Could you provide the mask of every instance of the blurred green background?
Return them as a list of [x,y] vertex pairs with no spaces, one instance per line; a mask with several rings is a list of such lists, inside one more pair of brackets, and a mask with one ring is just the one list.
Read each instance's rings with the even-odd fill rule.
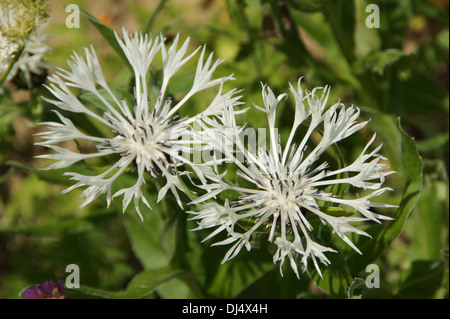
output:
[[[143,224],[131,209],[122,215],[120,199],[108,211],[103,199],[80,210],[79,190],[64,194],[59,194],[69,183],[60,173],[45,174],[37,170],[49,163],[33,158],[46,150],[33,145],[37,138],[34,134],[43,129],[35,124],[50,117],[49,106],[38,99],[37,94],[48,95],[42,87],[34,92],[9,84],[10,95],[0,97],[0,298],[18,298],[23,288],[47,279],[65,279],[65,266],[74,263],[80,266],[82,285],[109,291],[122,291],[134,276],[144,270],[154,270],[155,286],[145,297],[180,298],[202,297],[221,298],[323,298],[328,296],[316,284],[333,296],[359,296],[377,298],[448,298],[448,147],[449,97],[448,93],[449,33],[448,0],[374,0],[370,1],[330,0],[253,1],[237,0],[159,1],[145,0],[133,1],[99,0],[95,1],[49,1],[48,45],[52,48],[46,59],[52,66],[66,68],[70,55],[92,44],[98,55],[105,75],[111,87],[129,89],[131,74],[109,43],[84,14],[80,18],[80,28],[66,28],[64,4],[75,3],[107,27],[120,33],[123,25],[128,31],[148,30],[157,35],[191,37],[191,49],[203,44],[225,61],[217,70],[216,77],[234,73],[236,80],[227,82],[225,89],[243,89],[245,106],[261,103],[261,82],[268,83],[277,95],[288,91],[288,82],[295,84],[302,75],[305,89],[331,84],[330,102],[339,101],[361,107],[363,117],[372,121],[363,131],[339,146],[345,159],[357,156],[372,134],[377,131],[377,143],[383,143],[382,153],[399,174],[393,175],[385,182],[395,191],[382,196],[382,201],[398,205],[403,200],[401,215],[383,246],[379,246],[360,259],[348,252],[346,268],[352,278],[363,278],[346,283],[344,295],[340,290],[341,281],[327,285],[305,274],[298,281],[290,269],[285,269],[283,278],[264,245],[220,266],[225,247],[209,247],[210,243],[200,244],[206,233],[183,232],[185,248],[179,248],[174,233],[195,227],[195,222],[172,218],[157,208],[145,214]],[[380,265],[381,286],[377,289],[363,289],[360,283],[366,277],[364,262]],[[281,133],[290,129],[294,108],[287,102],[278,114],[278,123]],[[373,2],[380,8],[380,28],[368,28],[366,6]],[[193,69],[191,64],[170,84],[172,92],[182,92]],[[258,128],[266,125],[264,114],[252,109],[241,120]],[[192,115],[204,108],[204,95],[198,95],[184,112]],[[169,265],[184,269],[182,273],[160,270]],[[179,249],[187,254],[178,256]]]

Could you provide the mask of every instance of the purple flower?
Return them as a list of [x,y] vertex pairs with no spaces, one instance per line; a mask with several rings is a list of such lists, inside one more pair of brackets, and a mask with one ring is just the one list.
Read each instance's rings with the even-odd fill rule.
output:
[[23,299],[68,299],[64,292],[64,284],[62,280],[58,280],[57,284],[55,285],[52,280],[46,280],[38,285],[34,285],[26,289],[22,295]]

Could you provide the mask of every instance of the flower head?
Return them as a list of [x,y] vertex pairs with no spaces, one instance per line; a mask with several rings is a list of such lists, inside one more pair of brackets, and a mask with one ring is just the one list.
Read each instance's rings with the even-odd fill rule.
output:
[[[281,136],[276,133],[275,120],[278,105],[287,95],[276,96],[268,86],[263,86],[262,94],[264,107],[254,106],[259,110],[266,113],[269,125],[269,147],[259,147],[255,152],[245,146],[239,137],[240,130],[232,120],[227,125],[235,134],[222,134],[223,140],[233,138],[234,152],[227,148],[221,150],[227,159],[237,166],[237,174],[250,186],[231,185],[221,180],[215,184],[215,192],[211,192],[192,202],[200,203],[224,190],[234,190],[241,194],[239,199],[214,210],[210,204],[204,206],[200,212],[191,212],[196,215],[193,219],[200,220],[198,229],[217,227],[208,239],[222,231],[227,232],[228,238],[214,245],[233,244],[223,259],[224,262],[236,256],[243,246],[251,250],[251,237],[257,231],[268,231],[268,240],[276,245],[277,249],[273,257],[273,262],[280,262],[280,269],[287,256],[293,270],[299,276],[296,260],[297,256],[301,256],[301,261],[306,267],[310,259],[320,275],[319,263],[330,264],[326,254],[335,250],[318,243],[312,219],[320,220],[323,224],[331,226],[334,232],[360,254],[360,252],[347,236],[348,232],[368,236],[368,234],[349,224],[370,220],[376,222],[391,218],[372,212],[371,207],[393,207],[389,204],[373,203],[370,199],[390,189],[382,186],[386,176],[392,173],[383,162],[384,158],[378,154],[380,146],[369,152],[369,148],[374,141],[375,136],[369,141],[360,155],[353,163],[338,169],[332,170],[327,162],[321,161],[322,156],[331,146],[348,137],[365,126],[367,122],[357,122],[359,111],[356,107],[345,107],[338,102],[326,109],[330,88],[316,88],[310,92],[301,90],[300,79],[296,89],[290,84],[290,91],[295,101],[295,114],[292,127],[286,143],[282,145]],[[347,184],[356,188],[370,191],[368,195],[352,199],[344,199],[332,193],[332,185]],[[337,216],[329,213],[325,206],[331,205],[346,207],[359,212],[361,216]],[[308,123],[305,134],[299,138],[298,143],[293,142],[298,134],[300,125]],[[318,135],[322,129],[321,139],[312,149],[308,149],[312,139]],[[216,122],[208,121],[208,125],[219,126]],[[233,110],[229,109],[229,117],[233,118]]]
[[3,79],[8,71],[17,51],[19,50],[19,46],[18,44],[13,42],[6,37],[4,36],[0,33],[0,79]]
[[[139,208],[139,200],[150,207],[141,190],[147,174],[156,179],[159,175],[167,181],[158,194],[158,201],[163,199],[169,188],[182,206],[177,191],[187,192],[180,180],[180,175],[193,171],[204,181],[202,164],[197,164],[184,156],[179,155],[192,152],[193,146],[202,144],[200,133],[192,129],[191,124],[204,115],[213,115],[219,112],[225,107],[237,103],[228,93],[222,94],[222,84],[233,77],[229,76],[212,80],[212,73],[223,60],[212,61],[212,53],[204,63],[205,47],[201,50],[194,79],[191,88],[179,101],[175,101],[167,92],[169,82],[181,67],[194,57],[200,48],[187,56],[189,37],[178,49],[179,35],[175,37],[170,48],[166,48],[165,40],[162,36],[154,39],[135,32],[134,36],[123,30],[124,40],[116,34],[117,40],[133,70],[135,79],[134,92],[134,105],[130,105],[124,98],[111,90],[104,77],[98,60],[93,48],[85,49],[85,59],[75,53],[69,63],[71,71],[61,70],[49,79],[51,83],[48,89],[57,98],[49,101],[62,110],[74,113],[83,113],[107,128],[111,134],[107,136],[90,136],[78,130],[70,119],[55,111],[62,123],[50,122],[41,123],[50,127],[50,131],[39,134],[46,140],[38,144],[54,149],[56,153],[44,155],[39,157],[59,160],[47,169],[65,168],[81,160],[106,156],[116,157],[116,162],[99,175],[94,176],[75,173],[67,173],[76,183],[65,191],[80,187],[87,187],[82,194],[86,199],[82,206],[91,202],[101,194],[106,193],[108,206],[114,197],[123,195],[123,211],[133,199],[138,214],[142,217]],[[177,113],[195,93],[219,85],[219,92],[202,113],[193,118],[179,118]],[[154,101],[150,101],[148,74],[153,61],[159,52],[162,59],[162,81],[158,88],[159,94]],[[74,139],[93,141],[97,147],[97,152],[85,154],[76,153],[55,144]],[[93,94],[101,102],[104,109],[103,114],[99,114],[81,102],[71,91],[71,86]],[[115,180],[132,166],[137,166],[137,179],[135,184],[128,188],[124,188],[112,194],[111,187]],[[191,167],[189,171],[182,171],[182,165]]]
[[51,280],[46,280],[38,285],[34,285],[28,288],[23,292],[22,297],[24,299],[67,299],[64,290],[64,284],[62,280],[58,280],[57,285]]
[[5,81],[9,81],[15,77],[19,72],[23,73],[27,84],[30,89],[32,86],[32,75],[42,76],[46,75],[46,71],[50,66],[45,60],[45,54],[50,51],[50,48],[45,42],[47,35],[43,32],[48,23],[44,23],[35,33],[31,34],[23,49],[20,57],[12,66]]
[[[41,39],[41,33],[36,33],[44,23],[48,16],[46,12],[46,4],[44,0],[22,1],[24,0],[5,0],[0,3],[0,84],[3,82],[16,61],[21,58],[24,47],[28,46],[29,53],[25,55],[26,59],[22,61],[22,70],[24,64],[30,64],[35,67],[38,56],[30,60],[30,52],[36,54],[36,41]],[[29,45],[27,43],[31,41]]]

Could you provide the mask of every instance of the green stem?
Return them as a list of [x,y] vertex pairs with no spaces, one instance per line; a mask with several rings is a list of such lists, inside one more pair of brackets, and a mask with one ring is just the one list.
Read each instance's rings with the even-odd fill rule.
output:
[[143,30],[143,33],[149,33],[153,25],[155,19],[158,14],[164,7],[167,4],[168,0],[161,0],[158,5],[153,12],[146,24]]
[[[187,233],[187,215],[179,206],[173,194],[167,193],[163,201],[166,214],[165,229],[164,234],[167,230],[172,232],[167,236],[175,236],[175,241],[173,250],[169,250],[170,266],[174,269],[183,269],[187,274],[183,276],[179,277],[189,288],[192,294],[197,298],[205,298],[207,294],[202,286],[200,285],[188,259],[187,254],[190,249]],[[196,198],[195,194],[189,189],[179,176],[178,176],[186,195],[192,200]],[[157,179],[156,186],[158,190],[161,189],[161,180]],[[165,242],[164,237],[161,238],[163,244]]]
[[17,53],[15,57],[11,62],[1,78],[0,79],[0,88],[3,84],[3,83],[6,79],[13,66],[20,58],[24,50],[25,46],[21,46]]

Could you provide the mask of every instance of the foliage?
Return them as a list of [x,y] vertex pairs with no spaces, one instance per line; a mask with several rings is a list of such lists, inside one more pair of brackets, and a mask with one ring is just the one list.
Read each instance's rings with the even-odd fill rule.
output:
[[[39,97],[50,95],[42,85],[24,92],[6,83],[0,104],[0,297],[17,298],[20,289],[47,279],[65,279],[65,265],[75,263],[81,268],[81,289],[67,289],[71,298],[414,298],[448,298],[448,115],[448,1],[360,1],[248,0],[200,1],[188,9],[184,2],[163,0],[157,5],[134,4],[121,8],[127,16],[138,21],[141,30],[172,35],[181,32],[227,61],[216,76],[234,74],[236,80],[226,84],[226,89],[245,89],[244,106],[260,103],[260,82],[268,83],[277,94],[285,91],[287,80],[294,84],[301,75],[309,88],[329,83],[333,88],[329,100],[360,106],[364,119],[371,119],[368,129],[350,141],[339,145],[339,154],[348,161],[359,154],[374,131],[390,166],[398,173],[387,178],[387,185],[395,190],[382,195],[382,202],[398,205],[397,211],[379,210],[395,219],[381,224],[367,223],[364,230],[372,236],[352,238],[363,254],[359,254],[336,241],[337,254],[330,254],[332,267],[322,267],[322,278],[311,266],[297,279],[288,266],[283,266],[283,278],[267,252],[274,249],[262,235],[255,242],[258,248],[242,254],[224,264],[220,264],[226,248],[202,241],[207,235],[204,231],[191,232],[196,226],[169,196],[156,205],[158,184],[148,180],[145,194],[154,210],[144,210],[144,222],[132,211],[121,213],[122,203],[114,200],[108,209],[102,200],[79,210],[78,191],[60,195],[64,185],[71,185],[62,170],[42,171],[44,163],[32,158],[44,151],[32,143],[39,128],[36,123],[53,120],[55,116],[49,104]],[[95,43],[96,49],[104,46],[100,58],[106,74],[126,98],[132,91],[132,74],[112,31],[122,28],[107,0],[95,15],[86,1],[80,1],[82,16],[81,29],[66,29],[63,18],[50,21],[49,32],[54,35],[52,52],[48,57],[50,63],[64,68],[71,51]],[[377,3],[380,9],[380,28],[366,28],[366,7],[369,3]],[[380,267],[380,288],[365,287],[366,267],[371,263]],[[280,132],[287,130],[294,113],[294,106],[286,102],[278,119]],[[257,127],[263,126],[264,120],[261,114],[251,109],[241,120]],[[94,136],[98,128],[85,117],[71,118]],[[73,173],[95,170],[95,166],[79,163],[70,168]],[[194,114],[202,107],[202,100],[196,97],[187,113]],[[185,89],[181,79],[169,88],[175,94]],[[132,185],[131,177],[124,175],[118,178],[118,185]],[[322,231],[323,238],[335,238],[325,226]],[[85,94],[82,99],[95,106],[95,98]],[[65,17],[64,8],[56,7],[55,14]]]

